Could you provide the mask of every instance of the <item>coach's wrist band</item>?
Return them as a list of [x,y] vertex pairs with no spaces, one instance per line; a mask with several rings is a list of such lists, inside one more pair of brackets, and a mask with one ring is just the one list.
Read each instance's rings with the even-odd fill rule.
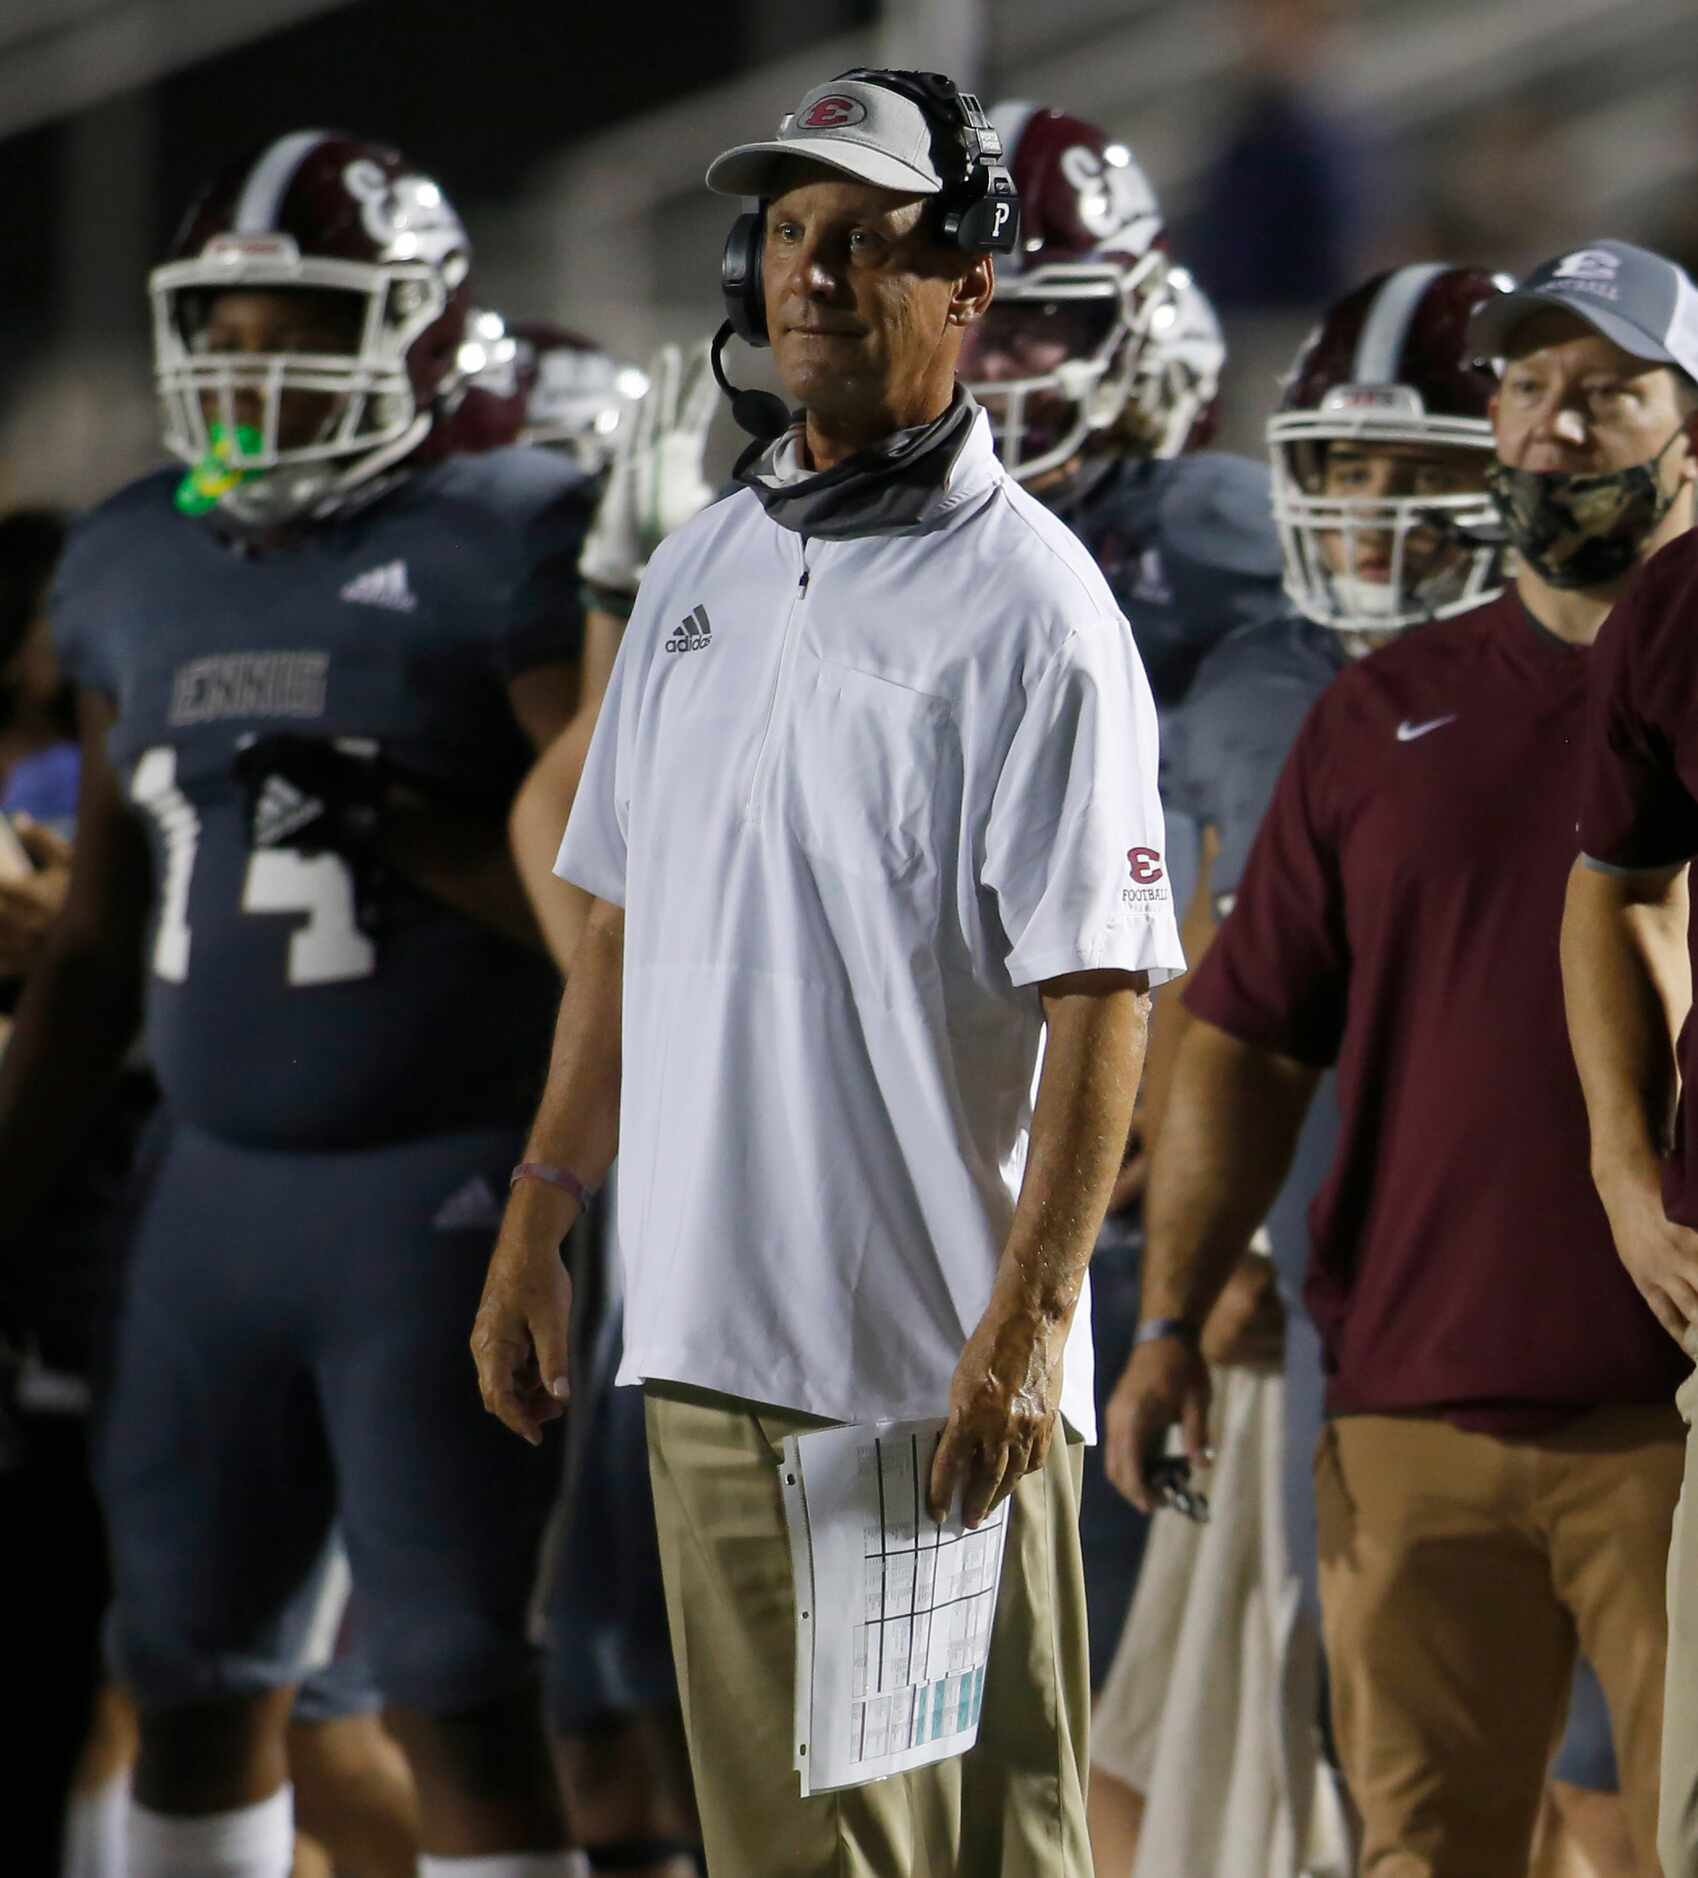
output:
[[1161,1317],[1150,1320],[1138,1326],[1133,1341],[1135,1346],[1169,1338],[1180,1340],[1194,1347],[1200,1346],[1201,1334],[1199,1327],[1184,1319],[1173,1317]]
[[568,1168],[540,1162],[524,1161],[515,1166],[510,1177],[510,1189],[517,1186],[521,1180],[531,1180],[555,1187],[573,1197],[580,1207],[586,1207],[595,1190],[588,1187]]

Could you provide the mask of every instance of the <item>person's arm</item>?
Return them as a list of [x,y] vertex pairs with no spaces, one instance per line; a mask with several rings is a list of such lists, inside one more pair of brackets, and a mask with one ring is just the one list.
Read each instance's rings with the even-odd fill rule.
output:
[[587,610],[582,684],[577,707],[559,735],[545,747],[514,800],[509,819],[509,840],[518,873],[543,938],[563,974],[567,971],[587,919],[592,897],[554,873],[554,865],[627,618],[594,606]]
[[1667,1220],[1661,1196],[1662,1161],[1670,1139],[1677,1085],[1673,1040],[1691,1004],[1692,987],[1687,946],[1687,872],[1685,864],[1641,872],[1604,872],[1580,860],[1571,872],[1562,924],[1561,957],[1570,1038],[1588,1112],[1593,1176],[1622,1262],[1653,1312],[1671,1335],[1698,1354],[1698,1233]]
[[1148,1191],[1141,1321],[1170,1320],[1192,1327],[1193,1335],[1171,1334],[1138,1344],[1110,1399],[1106,1419],[1105,1465],[1111,1481],[1143,1511],[1153,1507],[1146,1471],[1170,1426],[1180,1424],[1193,1465],[1203,1461],[1210,1390],[1208,1367],[1198,1346],[1201,1328],[1285,1179],[1305,1114],[1321,1073],[1317,1068],[1248,1043],[1194,1016],[1183,1045]]
[[1049,980],[1041,986],[1047,1034],[1023,1184],[988,1306],[967,1345],[951,1384],[948,1419],[934,1459],[929,1496],[934,1517],[943,1518],[959,1485],[966,1525],[978,1525],[1025,1474],[1044,1464],[1059,1407],[1063,1350],[1125,1140],[1144,1057],[1150,1004],[1143,974],[1085,971]]
[[[485,1408],[533,1445],[540,1443],[543,1424],[562,1413],[568,1392],[567,1359],[571,1286],[559,1250],[580,1209],[571,1194],[543,1181],[524,1179],[514,1185],[491,1259],[471,1341]],[[617,1150],[621,1070],[624,915],[623,908],[598,899],[593,901],[562,1002],[547,1083],[525,1151],[525,1161],[569,1170],[589,1190],[603,1182]]]
[[0,1072],[0,1243],[16,1245],[31,1216],[63,1174],[101,1094],[120,1067],[140,1023],[145,926],[151,895],[146,835],[124,801],[105,749],[113,712],[103,698],[85,691],[78,702],[83,747],[78,828],[66,902],[26,983]]
[[[1141,1201],[1147,1187],[1150,1158],[1160,1132],[1181,1043],[1190,1019],[1182,1002],[1183,980],[1173,980],[1153,991],[1148,1045],[1127,1149],[1111,1193],[1108,1210],[1113,1215]],[[1219,842],[1212,827],[1205,827],[1201,837],[1197,884],[1179,922],[1181,943],[1189,969],[1195,971],[1213,937],[1216,924],[1212,908],[1210,873]]]
[[[384,812],[378,843],[381,858],[411,883],[452,908],[518,942],[541,951],[544,943],[501,822],[462,812],[408,794],[404,788],[396,792]],[[568,723],[578,694],[577,663],[553,662],[529,669],[510,680],[507,694],[515,718],[538,753],[548,750]]]

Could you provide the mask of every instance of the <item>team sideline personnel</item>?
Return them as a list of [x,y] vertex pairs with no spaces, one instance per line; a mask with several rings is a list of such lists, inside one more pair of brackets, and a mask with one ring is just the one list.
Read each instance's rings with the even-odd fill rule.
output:
[[[1085,1875],[1088,1688],[1077,1514],[1080,1439],[1093,1433],[1086,1265],[1120,1158],[1142,1056],[1147,989],[1182,966],[1161,852],[1153,704],[1124,619],[1084,549],[996,461],[984,416],[953,380],[962,334],[991,301],[994,248],[1014,240],[1018,218],[995,134],[975,102],[933,75],[857,71],[810,92],[774,140],[727,152],[709,170],[710,187],[762,201],[733,234],[732,273],[751,279],[739,324],[770,342],[801,420],[744,464],[741,489],[670,536],[651,561],[595,733],[558,870],[596,897],[561,1011],[553,1068],[527,1154],[544,1178],[517,1180],[473,1338],[487,1403],[530,1439],[561,1406],[569,1293],[556,1248],[619,1146],[628,1382],[644,1382],[669,1611],[710,1866],[728,1872]],[[977,1749],[963,1760],[805,1802],[792,1774],[793,1597],[775,1465],[782,1436],[811,1424],[949,1412],[930,1491],[977,1521],[1007,1493],[1017,1502]],[[1029,1092],[1044,1029],[1049,1036],[1034,1110]]]
[[[1698,1348],[1698,1181],[1691,1091],[1698,1066],[1698,1043],[1686,1018],[1692,1001],[1687,862],[1698,850],[1698,776],[1694,770],[1695,639],[1693,617],[1698,537],[1687,531],[1660,552],[1629,587],[1599,638],[1592,671],[1579,834],[1584,857],[1570,874],[1562,938],[1562,960],[1572,1045],[1587,1100],[1594,1178],[1623,1264],[1657,1318],[1691,1357]],[[1688,1496],[1695,1478],[1694,1420],[1698,1383],[1689,1373],[1676,1399],[1687,1424],[1685,1487],[1675,1522],[1667,1577],[1669,1626],[1658,1846],[1665,1878],[1696,1878],[1698,1861],[1698,1533]],[[1698,297],[1683,279],[1671,305],[1665,352],[1685,374],[1698,373]],[[1698,388],[1682,379],[1685,409],[1698,408]]]

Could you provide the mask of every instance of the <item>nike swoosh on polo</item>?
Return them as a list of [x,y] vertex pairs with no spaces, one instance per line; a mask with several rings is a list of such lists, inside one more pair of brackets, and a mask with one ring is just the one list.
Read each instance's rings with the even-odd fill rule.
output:
[[1396,734],[1398,742],[1407,742],[1412,741],[1455,721],[1458,714],[1454,713],[1416,724],[1404,719],[1398,726]]

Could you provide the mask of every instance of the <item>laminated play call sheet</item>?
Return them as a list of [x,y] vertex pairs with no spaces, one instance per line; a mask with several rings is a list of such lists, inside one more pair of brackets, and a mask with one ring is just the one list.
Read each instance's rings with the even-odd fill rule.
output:
[[1006,1499],[976,1532],[962,1528],[958,1502],[941,1524],[926,1512],[926,1488],[943,1418],[829,1428],[785,1440],[780,1474],[790,1538],[796,1595],[795,1760],[803,1795],[855,1785],[965,1752],[976,1738],[1010,1506]]

